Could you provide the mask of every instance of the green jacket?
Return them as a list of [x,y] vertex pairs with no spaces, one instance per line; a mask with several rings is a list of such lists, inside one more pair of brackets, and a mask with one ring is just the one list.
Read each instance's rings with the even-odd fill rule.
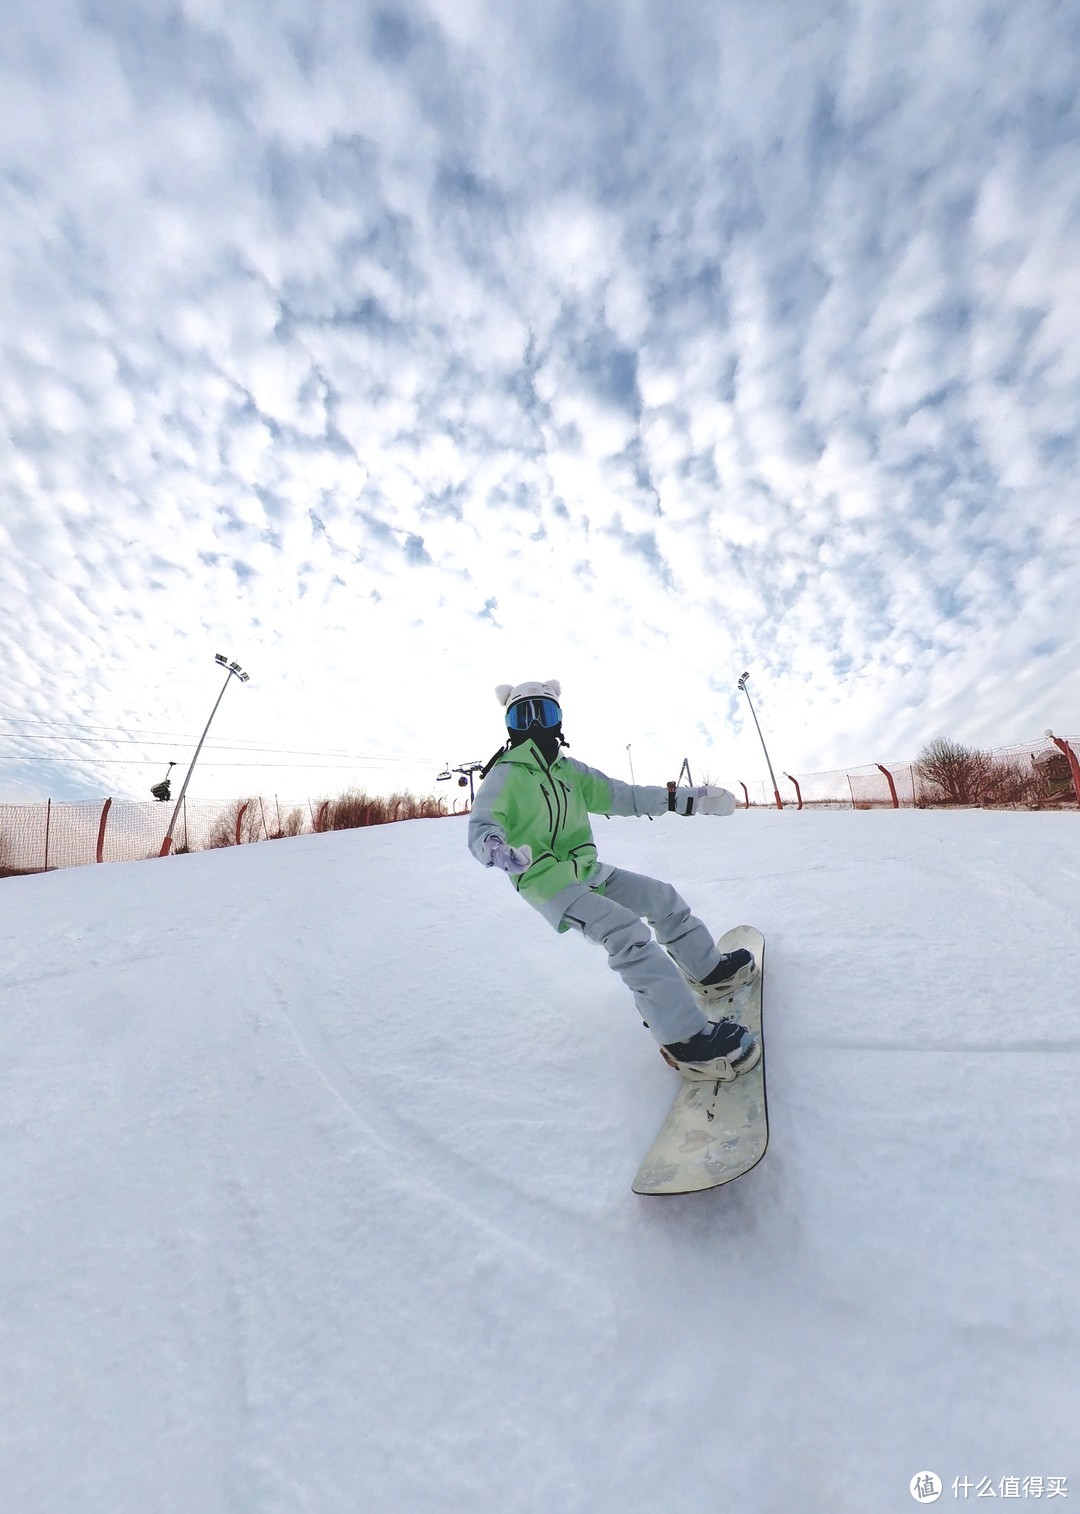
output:
[[489,771],[476,794],[469,823],[468,842],[473,855],[482,862],[484,840],[493,833],[512,847],[530,846],[533,862],[525,872],[510,879],[516,889],[539,908],[565,888],[597,882],[600,868],[588,815],[660,815],[668,810],[668,794],[665,786],[636,786],[620,782],[572,758],[560,756],[550,766],[531,740],[506,751]]

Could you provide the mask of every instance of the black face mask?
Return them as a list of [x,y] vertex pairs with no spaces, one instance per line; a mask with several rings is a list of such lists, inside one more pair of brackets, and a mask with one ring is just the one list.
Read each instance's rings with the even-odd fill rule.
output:
[[509,740],[512,748],[529,741],[533,742],[549,766],[556,760],[562,746],[566,744],[563,739],[561,725],[546,729],[534,723],[526,732],[509,732]]

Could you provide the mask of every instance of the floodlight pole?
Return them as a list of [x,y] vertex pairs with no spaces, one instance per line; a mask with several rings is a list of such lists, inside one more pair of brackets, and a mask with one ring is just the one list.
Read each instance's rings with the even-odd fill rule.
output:
[[774,797],[777,809],[783,810],[783,805],[763,735],[747,687],[749,673],[745,671],[738,681],[738,686],[746,696],[762,746],[773,787]]
[[231,679],[235,676],[242,682],[247,682],[250,676],[235,662],[227,663],[223,654],[215,654],[215,660],[219,666],[226,667],[227,675],[195,751],[171,817],[168,829],[159,853],[161,857],[167,856],[171,848],[174,829],[188,786],[211,724]]

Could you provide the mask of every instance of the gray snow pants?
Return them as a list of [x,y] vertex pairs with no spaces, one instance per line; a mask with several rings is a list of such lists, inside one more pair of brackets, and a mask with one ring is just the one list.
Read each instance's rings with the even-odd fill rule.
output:
[[561,920],[607,950],[610,967],[620,975],[633,995],[638,1010],[659,1045],[685,1041],[707,1026],[709,1020],[675,963],[698,982],[716,966],[720,956],[712,934],[670,884],[612,867],[598,887],[576,897],[563,914]]

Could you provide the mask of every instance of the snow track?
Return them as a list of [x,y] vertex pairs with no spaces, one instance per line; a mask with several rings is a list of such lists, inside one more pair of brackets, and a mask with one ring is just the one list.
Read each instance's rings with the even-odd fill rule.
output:
[[1071,1475],[1080,1493],[1077,1293],[1080,1259],[1076,1010],[1080,977],[1080,816],[801,813],[597,824],[605,859],[672,879],[716,930],[744,918],[766,931],[771,1144],[763,1164],[727,1190],[657,1204],[630,1194],[631,1177],[670,1100],[673,1079],[601,954],[575,937],[560,938],[465,851],[464,821],[425,822],[0,883],[5,979],[0,1017],[0,1345],[0,1486],[12,1514],[429,1514],[667,1514],[866,1514],[910,1509],[909,1478],[928,1467],[944,1478]]

